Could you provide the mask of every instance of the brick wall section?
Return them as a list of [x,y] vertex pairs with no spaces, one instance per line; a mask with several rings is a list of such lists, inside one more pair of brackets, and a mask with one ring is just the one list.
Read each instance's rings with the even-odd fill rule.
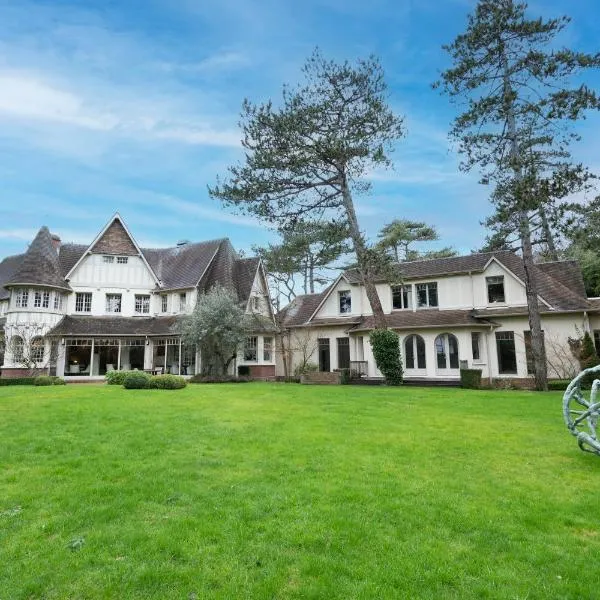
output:
[[257,379],[275,379],[275,365],[255,365],[250,367],[250,377]]
[[129,236],[120,221],[115,220],[109,227],[100,239],[94,246],[91,251],[96,254],[131,255],[136,255],[137,251]]
[[48,374],[48,369],[37,369],[33,370],[24,368],[13,368],[5,367],[0,370],[0,376],[4,378],[11,378],[34,377],[40,375],[44,375]]
[[301,380],[301,384],[340,384],[340,372],[312,372],[302,375]]

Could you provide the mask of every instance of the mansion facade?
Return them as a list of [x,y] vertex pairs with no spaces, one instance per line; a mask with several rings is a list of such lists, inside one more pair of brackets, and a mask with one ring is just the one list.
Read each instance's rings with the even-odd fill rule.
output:
[[24,254],[8,257],[0,263],[0,335],[4,334],[3,352],[0,356],[1,376],[21,376],[36,371],[64,376],[68,380],[88,380],[102,377],[110,370],[138,370],[186,375],[201,373],[202,357],[198,349],[183,344],[180,332],[181,319],[193,310],[199,296],[217,284],[233,292],[253,327],[230,370],[260,378],[269,378],[275,376],[275,321],[265,273],[259,258],[239,258],[228,239],[196,243],[182,242],[171,248],[141,249],[120,216],[116,214],[89,245],[62,244],[59,237],[43,226]]
[[[399,335],[405,380],[459,380],[461,368],[481,369],[483,378],[491,383],[495,379],[526,379],[534,377],[523,264],[519,256],[509,251],[401,263],[402,281],[395,286],[381,280],[376,285],[389,327]],[[338,277],[332,285],[321,293],[299,296],[279,314],[284,352],[278,355],[278,368],[292,373],[308,361],[317,365],[319,372],[349,369],[369,378],[381,378],[369,342],[369,333],[374,327],[372,312],[360,277],[356,270],[347,270]],[[569,348],[569,338],[580,338],[585,331],[590,331],[600,351],[600,299],[587,299],[580,267],[575,260],[536,264],[535,270],[548,364],[548,378],[569,378],[580,369]]]
[[[375,321],[358,271],[346,270],[322,293],[299,296],[275,317],[266,276],[259,258],[240,258],[227,238],[197,243],[181,242],[172,248],[142,249],[117,213],[88,245],[64,244],[44,226],[24,253],[0,261],[0,376],[21,376],[42,371],[74,381],[100,379],[111,370],[135,370],[190,375],[201,373],[203,357],[198,349],[182,342],[181,319],[192,311],[200,295],[217,285],[232,291],[250,321],[251,329],[229,372],[259,378],[293,375],[309,362],[324,373],[348,369],[371,379],[380,379],[368,338]],[[402,281],[394,285],[380,279],[376,285],[389,327],[399,335],[406,380],[458,381],[461,367],[477,368],[486,379],[528,379],[533,374],[523,263],[515,253],[504,251],[401,263]],[[536,264],[535,269],[550,378],[570,378],[579,368],[569,349],[569,340],[590,331],[600,351],[600,299],[587,298],[579,265],[574,260]]]

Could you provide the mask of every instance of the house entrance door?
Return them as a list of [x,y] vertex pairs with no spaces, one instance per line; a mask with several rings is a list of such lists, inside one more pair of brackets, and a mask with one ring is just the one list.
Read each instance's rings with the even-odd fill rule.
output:
[[330,343],[329,338],[319,338],[318,341],[319,371],[324,372],[328,372],[331,370],[330,357]]

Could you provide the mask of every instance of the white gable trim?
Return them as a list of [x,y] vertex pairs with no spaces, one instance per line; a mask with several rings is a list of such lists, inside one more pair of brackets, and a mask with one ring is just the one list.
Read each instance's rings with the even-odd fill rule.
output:
[[[523,281],[503,263],[496,256],[492,256],[488,262],[484,265],[483,271],[485,274],[485,271],[492,262],[496,263],[500,266],[516,279],[525,289],[526,287],[525,282]],[[549,308],[552,308],[551,304],[546,301],[542,296],[538,294],[538,299]]]
[[338,277],[331,285],[330,289],[319,304],[315,310],[306,322],[307,324],[312,320],[322,307],[325,302],[329,297],[338,284],[342,279],[350,285],[352,285],[342,273]]
[[65,280],[69,280],[71,276],[80,265],[86,257],[90,255],[92,249],[108,229],[115,221],[119,221],[132,242],[141,259],[151,274],[156,284],[160,287],[160,281],[147,261],[135,239],[118,212],[113,215],[113,216],[94,239],[82,255],[70,270],[65,277]]
[[[252,288],[260,274],[262,280],[268,301],[268,308],[271,320],[275,325],[275,317],[271,300],[271,296],[265,269],[264,264],[260,257],[259,260],[253,281]],[[246,312],[250,311],[250,307],[251,295],[247,300],[246,308]]]
[[218,244],[216,249],[207,265],[196,283],[195,288],[198,289],[202,280],[207,273],[221,247],[222,242]]

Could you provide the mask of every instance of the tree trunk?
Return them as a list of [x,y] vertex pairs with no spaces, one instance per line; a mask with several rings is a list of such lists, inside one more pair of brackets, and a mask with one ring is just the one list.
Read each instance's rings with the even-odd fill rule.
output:
[[522,180],[522,174],[520,150],[517,135],[514,108],[513,92],[510,80],[508,61],[504,48],[501,46],[503,69],[504,96],[507,110],[507,133],[511,146],[512,166],[516,184],[512,190],[515,195],[516,207],[519,213],[519,231],[525,275],[525,282],[529,323],[531,334],[531,348],[534,360],[535,382],[537,390],[544,391],[548,390],[546,358],[538,299],[537,286],[535,277],[529,218],[527,211],[522,208],[521,196],[525,193],[519,185]]
[[309,254],[309,283],[310,293],[313,294],[315,293],[314,278],[314,256],[311,254]]
[[341,185],[344,205],[348,219],[350,235],[354,246],[359,270],[361,277],[373,314],[375,326],[383,329],[387,328],[387,324],[384,312],[377,291],[373,278],[372,270],[368,256],[367,248],[363,237],[360,231],[350,190],[345,176],[344,175]]
[[534,363],[536,389],[542,391],[548,391],[547,374],[547,364],[543,332],[541,326],[541,319],[538,300],[537,285],[534,272],[534,265],[528,214],[523,210],[520,216],[520,233],[525,275],[525,281],[529,323],[531,334],[531,347]]
[[554,237],[551,231],[548,221],[545,208],[543,204],[540,204],[539,211],[543,235],[546,242],[549,256],[552,261],[558,261],[559,259],[558,252],[554,241]]

